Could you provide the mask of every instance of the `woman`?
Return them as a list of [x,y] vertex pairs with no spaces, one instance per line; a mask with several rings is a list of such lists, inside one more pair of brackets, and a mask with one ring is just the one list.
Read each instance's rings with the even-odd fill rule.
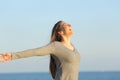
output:
[[73,33],[71,25],[63,21],[58,21],[60,22],[57,22],[54,26],[52,30],[51,39],[50,43],[45,46],[33,49],[27,50],[20,52],[10,53],[2,54],[0,58],[0,61],[3,62],[4,62],[16,59],[30,57],[35,56],[39,56],[50,55],[50,71],[53,79],[56,80],[78,80],[79,67],[80,59],[80,55],[74,46],[72,45],[70,39],[71,41],[71,35],[72,37]]

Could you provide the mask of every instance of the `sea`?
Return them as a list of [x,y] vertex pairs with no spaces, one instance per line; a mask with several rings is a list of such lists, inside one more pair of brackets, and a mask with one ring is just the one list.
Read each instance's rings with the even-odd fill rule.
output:
[[[0,73],[0,80],[54,80],[52,79],[50,74],[46,72],[33,72],[35,73],[29,72],[31,73]],[[120,72],[118,71],[110,71],[112,72],[108,71],[110,72],[79,72],[79,80],[120,80]]]

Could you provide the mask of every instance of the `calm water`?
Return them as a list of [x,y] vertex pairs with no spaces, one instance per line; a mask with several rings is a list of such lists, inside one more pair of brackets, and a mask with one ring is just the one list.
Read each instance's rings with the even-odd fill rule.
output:
[[[5,74],[1,73],[0,74],[0,80],[52,80],[52,79],[49,73],[3,73]],[[80,72],[79,75],[79,80],[120,80],[120,72]]]

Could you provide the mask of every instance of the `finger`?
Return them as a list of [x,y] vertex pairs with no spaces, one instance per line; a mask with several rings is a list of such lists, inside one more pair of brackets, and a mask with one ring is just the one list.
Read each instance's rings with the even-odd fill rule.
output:
[[2,55],[0,55],[0,62],[2,62]]
[[5,62],[5,60],[3,56],[4,55],[0,55],[0,62]]

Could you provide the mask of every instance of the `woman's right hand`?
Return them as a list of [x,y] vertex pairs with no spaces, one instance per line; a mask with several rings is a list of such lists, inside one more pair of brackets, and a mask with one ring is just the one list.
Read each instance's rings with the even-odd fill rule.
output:
[[11,57],[12,57],[11,53],[7,53],[3,54],[0,54],[0,62],[6,62],[11,61]]

